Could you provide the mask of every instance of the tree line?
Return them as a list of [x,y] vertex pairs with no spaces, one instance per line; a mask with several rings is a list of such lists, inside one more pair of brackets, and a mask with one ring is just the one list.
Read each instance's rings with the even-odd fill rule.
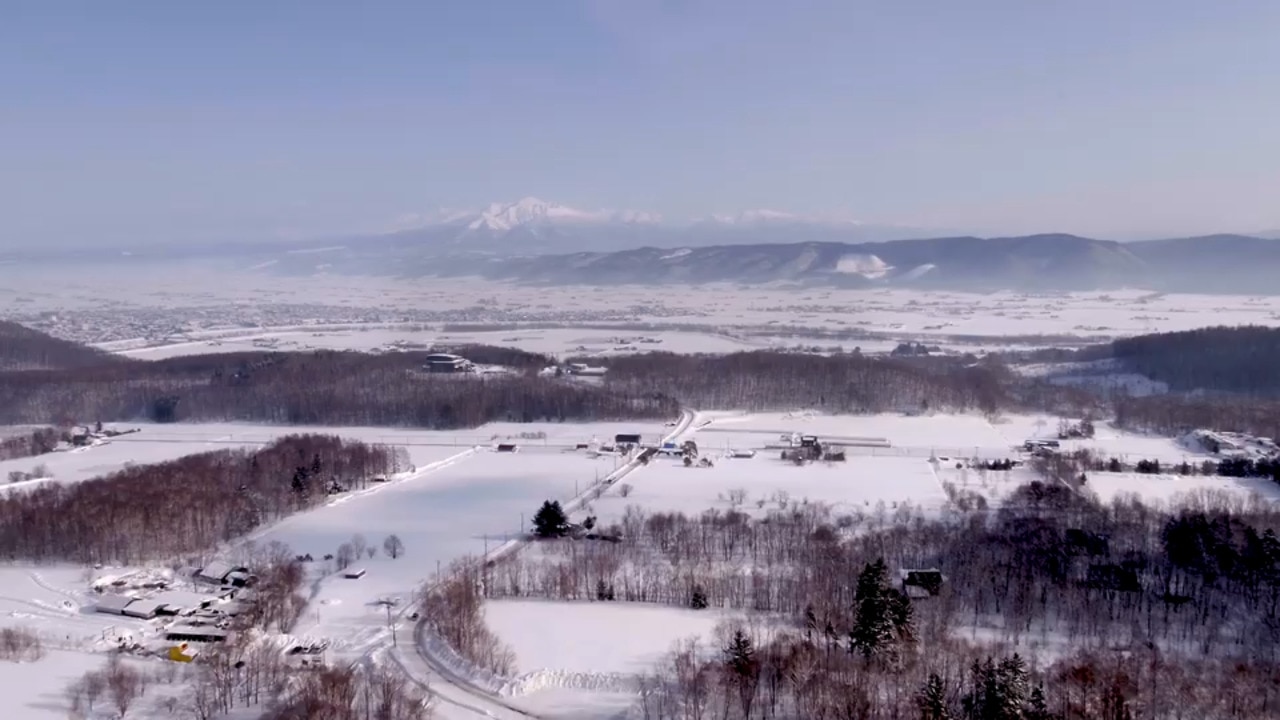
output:
[[374,446],[326,435],[291,435],[258,450],[227,450],[191,455],[168,462],[131,467],[100,478],[72,484],[51,483],[0,497],[0,556],[16,560],[133,564],[204,552],[220,543],[237,538],[264,524],[322,503],[329,493],[364,486],[373,476],[394,471],[397,455],[390,447]]
[[866,357],[859,354],[817,355],[771,351],[757,351],[718,355],[681,355],[663,352],[610,358],[604,386],[633,392],[644,389],[675,397],[692,407],[754,410],[805,407],[833,412],[860,413],[909,410],[913,411],[944,410],[989,412],[1016,407],[1020,400],[1010,389],[1018,380],[1000,366],[964,363],[951,359],[911,359]]
[[0,460],[5,460],[35,456],[51,452],[56,449],[61,438],[59,431],[51,427],[43,427],[30,430],[25,430],[0,437]]
[[1169,395],[1142,397],[1121,397],[1114,402],[1115,425],[1125,429],[1171,436],[1178,435],[1195,429],[1208,428],[1221,431],[1238,432],[1264,437],[1280,438],[1280,400],[1241,397],[1227,398]]
[[1111,355],[1128,369],[1167,384],[1175,391],[1215,391],[1269,397],[1280,396],[1280,375],[1274,371],[1280,360],[1280,329],[1258,326],[1219,326],[1186,331],[1152,334],[1117,340],[1111,344]]
[[527,422],[672,417],[678,412],[677,400],[642,387],[629,390],[536,376],[532,371],[544,358],[497,348],[490,353],[474,352],[477,357],[528,364],[522,370],[506,374],[463,377],[425,373],[421,368],[427,352],[407,352],[378,355],[354,352],[246,353],[184,357],[145,363],[114,364],[82,369],[0,373],[0,423],[58,423],[66,420],[109,421],[144,419],[160,422],[241,420],[286,424],[408,426],[447,429],[478,426],[493,421]]
[[[585,539],[542,541],[536,553],[518,553],[485,570],[484,590],[491,597],[541,597],[558,600],[654,602],[690,608],[721,607],[780,614],[792,619],[778,652],[782,686],[796,681],[795,661],[811,663],[788,697],[743,707],[736,689],[714,705],[713,700],[729,681],[717,670],[697,681],[704,664],[696,652],[675,663],[655,687],[685,699],[654,717],[807,717],[900,718],[908,717],[1029,718],[1030,693],[1024,687],[1014,708],[998,712],[981,696],[999,676],[1000,656],[989,669],[985,658],[1005,646],[1028,648],[1029,677],[1044,685],[1042,710],[1063,718],[1179,717],[1263,718],[1280,709],[1280,653],[1280,512],[1267,503],[1202,492],[1169,511],[1158,510],[1131,499],[1105,505],[1060,484],[1035,481],[1018,490],[997,511],[965,512],[951,506],[933,519],[906,505],[838,514],[825,506],[779,497],[765,516],[754,519],[738,508],[710,510],[696,517],[629,508],[617,526],[599,528]],[[916,705],[934,673],[939,676],[945,701],[929,716]],[[899,570],[937,569],[944,580],[937,587],[908,586]],[[1071,648],[1059,665],[1036,656],[1036,648]],[[1229,694],[1189,686],[1201,681]],[[704,691],[690,691],[687,684],[706,681]],[[1139,678],[1158,687],[1136,687]]]
[[0,371],[15,370],[59,368],[78,368],[110,364],[121,364],[130,362],[122,358],[73,342],[54,337],[9,321],[0,320]]

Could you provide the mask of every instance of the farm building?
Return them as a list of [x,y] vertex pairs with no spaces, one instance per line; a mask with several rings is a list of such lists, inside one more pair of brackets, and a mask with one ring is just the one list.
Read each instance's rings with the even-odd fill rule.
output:
[[519,451],[519,446],[511,443],[499,443],[496,447],[496,451],[502,453],[514,453]]
[[171,590],[160,593],[149,599],[148,603],[156,603],[158,614],[175,615],[185,614],[208,607],[218,598],[214,595],[183,591]]
[[448,353],[434,353],[426,357],[424,363],[424,370],[435,373],[449,373],[468,372],[474,369],[474,365],[468,360],[460,356]]
[[112,593],[106,593],[97,602],[95,606],[96,611],[101,613],[110,614],[123,615],[128,605],[134,602],[135,598],[128,596]]
[[347,579],[360,579],[368,572],[362,568],[357,569],[350,569],[344,572],[343,577]]
[[624,444],[637,445],[641,443],[642,436],[637,433],[620,433],[615,436],[615,444],[620,445]]
[[142,619],[153,619],[165,605],[161,602],[157,602],[153,597],[149,599],[136,599],[130,603],[122,610],[121,615]]
[[212,561],[196,573],[195,578],[200,581],[221,585],[231,583],[235,580],[248,579],[248,567],[234,566],[222,561]]
[[228,631],[211,626],[180,625],[176,624],[166,629],[165,638],[170,641],[179,642],[220,642],[226,640],[229,635]]

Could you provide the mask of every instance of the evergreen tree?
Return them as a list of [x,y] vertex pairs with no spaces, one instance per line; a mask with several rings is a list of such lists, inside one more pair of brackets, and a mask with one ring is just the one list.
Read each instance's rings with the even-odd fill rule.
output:
[[1055,720],[1056,716],[1049,711],[1042,686],[1038,686],[1032,690],[1027,710],[1024,714],[1024,720]]
[[734,633],[729,645],[723,652],[726,677],[731,686],[737,690],[744,719],[749,718],[756,693],[761,667],[751,640],[742,629],[737,629]]
[[857,652],[868,658],[881,654],[892,656],[902,642],[910,640],[911,634],[911,609],[909,599],[895,588],[889,587],[887,579],[888,571],[882,559],[866,566],[858,578],[854,611],[854,625],[850,633],[850,653]]
[[566,514],[558,501],[548,500],[542,505],[533,518],[533,523],[536,537],[544,539],[564,537],[568,529],[568,522]]
[[1001,696],[1001,717],[1016,720],[1021,716],[1023,708],[1027,701],[1029,693],[1029,677],[1025,662],[1016,652],[1014,655],[1000,662],[998,669],[998,675],[1002,689]]
[[990,657],[983,663],[975,662],[971,668],[970,690],[962,700],[966,720],[1022,720],[1024,707],[1027,701],[1029,680],[1025,662],[1016,654],[997,663]]
[[943,680],[935,673],[930,673],[925,685],[915,699],[920,710],[920,720],[950,720],[951,716],[946,703],[946,689]]

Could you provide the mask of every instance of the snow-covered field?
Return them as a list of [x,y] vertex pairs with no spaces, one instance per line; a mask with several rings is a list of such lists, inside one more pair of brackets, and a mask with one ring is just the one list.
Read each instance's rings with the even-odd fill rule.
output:
[[[497,453],[486,447],[477,450],[461,449],[434,467],[421,465],[416,475],[335,500],[329,505],[291,517],[255,535],[256,542],[282,541],[299,554],[311,554],[317,562],[359,533],[379,552],[357,562],[368,574],[354,581],[333,573],[316,581],[311,613],[295,628],[299,634],[332,638],[335,650],[357,652],[385,633],[385,610],[374,603],[393,596],[406,602],[421,583],[431,580],[454,559],[483,554],[531,527],[532,516],[545,499],[567,501],[619,466],[617,456],[588,457],[585,453],[534,446],[517,453]],[[534,428],[548,428],[548,435],[559,439],[609,437],[617,427],[609,424],[553,425],[522,426],[527,432]],[[382,551],[382,542],[393,533],[404,542],[404,556],[393,560]],[[630,424],[628,429],[657,436],[662,430],[660,425]]]
[[1255,493],[1265,501],[1280,502],[1280,486],[1265,479],[1206,476],[1185,476],[1166,474],[1149,474],[1096,472],[1087,474],[1087,488],[1105,502],[1124,497],[1138,496],[1145,504],[1161,507],[1179,504],[1205,494],[1227,496],[1243,501]]
[[423,466],[443,459],[474,445],[490,445],[499,441],[517,443],[527,450],[555,449],[593,441],[611,441],[616,433],[640,432],[647,438],[657,439],[663,429],[657,423],[584,423],[544,424],[494,423],[477,428],[443,431],[385,427],[288,426],[236,423],[121,424],[118,429],[139,428],[140,432],[116,437],[102,444],[30,457],[0,461],[0,480],[6,479],[11,471],[30,473],[37,468],[48,469],[43,478],[0,486],[0,491],[31,488],[48,481],[71,483],[106,475],[130,465],[162,462],[197,453],[267,444],[285,435],[303,433],[330,434],[371,443],[406,447],[412,464]]
[[829,504],[839,513],[874,512],[882,505],[890,511],[907,502],[930,511],[940,510],[947,497],[927,458],[867,457],[856,456],[843,463],[815,463],[798,467],[771,454],[748,459],[721,459],[712,468],[686,467],[676,459],[658,459],[627,483],[634,487],[627,498],[621,496],[620,485],[592,503],[592,508],[603,524],[619,521],[629,505],[637,505],[651,512],[680,512],[694,516],[710,508],[730,509],[735,492],[741,491],[745,499],[738,509],[755,514],[806,501]]
[[[154,272],[149,266],[122,264],[103,274],[95,267],[32,267],[8,279],[0,298],[0,316],[35,312],[109,307],[123,316],[133,309],[181,309],[239,304],[251,322],[254,306],[298,303],[298,298],[341,298],[333,303],[349,310],[345,316],[384,321],[419,309],[447,313],[465,322],[558,321],[674,323],[719,327],[775,325],[840,330],[860,330],[915,336],[965,335],[978,337],[1064,335],[1088,339],[1196,328],[1219,324],[1280,325],[1280,297],[1167,294],[1138,290],[1036,294],[1021,292],[971,293],[899,289],[769,288],[711,284],[683,287],[608,286],[535,287],[473,278],[421,280],[324,275],[308,277],[275,276],[255,271],[203,268],[196,272]],[[298,308],[297,323],[325,321],[324,314]],[[200,313],[194,329],[208,329],[218,314]]]
[[[656,350],[705,353],[724,353],[770,347],[768,340],[750,341],[712,332],[648,332],[595,330],[569,327],[565,328],[468,332],[445,332],[441,330],[386,327],[371,325],[334,330],[319,330],[304,328],[265,329],[260,331],[193,334],[190,340],[151,347],[125,347],[119,353],[133,358],[154,360],[185,355],[269,350],[290,351],[330,350],[393,351],[397,348],[422,349],[434,345],[480,344],[509,347],[556,356],[577,355],[604,356]],[[201,335],[216,335],[207,340]]]
[[718,624],[743,615],[717,609],[697,610],[636,603],[582,602],[550,602],[535,600],[492,600],[485,604],[486,624],[513,648],[516,656],[516,674],[521,675],[543,671],[605,676],[613,674],[631,675],[649,672],[671,652],[675,641],[696,636],[703,645],[716,643],[714,630]]
[[[255,532],[254,542],[282,541],[299,554],[312,554],[309,608],[294,634],[331,641],[331,657],[354,660],[390,643],[386,611],[377,601],[396,597],[405,609],[414,591],[459,557],[476,556],[530,527],[532,515],[545,499],[568,500],[619,466],[620,458],[572,450],[577,444],[609,442],[617,432],[636,432],[653,442],[674,429],[660,423],[528,424],[497,423],[464,432],[384,428],[303,428],[241,424],[141,425],[142,431],[102,446],[17,461],[20,469],[43,461],[54,468],[54,481],[75,481],[133,462],[150,462],[211,449],[262,444],[286,433],[313,431],[408,447],[417,470]],[[946,484],[976,493],[994,505],[1033,476],[1024,468],[1005,473],[958,467],[974,455],[990,458],[1018,457],[1014,449],[1028,438],[1056,436],[1058,418],[1047,416],[922,415],[830,416],[812,412],[764,413],[701,412],[683,437],[695,440],[714,468],[686,467],[675,458],[657,457],[589,503],[602,524],[619,519],[628,506],[693,514],[734,504],[753,514],[806,500],[831,504],[840,513],[876,515],[909,505],[932,515],[947,503]],[[564,604],[509,600],[488,603],[488,622],[516,650],[518,677],[506,687],[520,706],[560,717],[615,716],[631,702],[624,679],[651,667],[682,637],[696,635],[708,641],[721,617],[713,612],[607,603]],[[10,702],[58,708],[51,700],[90,661],[119,634],[147,633],[147,622],[86,612],[93,598],[81,568],[0,566],[0,624],[32,627],[55,652],[59,668]],[[1243,499],[1253,492],[1280,501],[1280,489],[1268,483],[1214,478],[1092,473],[1087,487],[1105,501],[1129,492],[1164,504],[1195,490],[1222,490]],[[1201,458],[1171,439],[1125,433],[1099,421],[1095,440],[1064,441],[1065,448],[1088,447],[1130,459],[1155,458],[1167,463]],[[813,434],[848,446],[848,461],[797,466],[779,458],[782,435]],[[323,557],[360,534],[377,552],[354,563],[367,573],[355,580],[330,571]],[[0,665],[0,682],[8,686],[49,661],[30,666]],[[381,547],[391,533],[404,541],[404,556],[391,560]],[[491,446],[500,439],[521,445],[519,453],[496,453]],[[727,449],[757,449],[753,458],[726,458]],[[410,643],[408,622],[399,625],[399,644]],[[469,717],[452,706],[441,717]]]

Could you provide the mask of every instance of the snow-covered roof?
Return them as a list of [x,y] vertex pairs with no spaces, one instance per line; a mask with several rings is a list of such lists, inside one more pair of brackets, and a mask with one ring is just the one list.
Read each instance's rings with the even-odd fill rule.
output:
[[153,597],[148,599],[136,599],[124,609],[125,613],[142,617],[153,617],[165,603],[159,602]]
[[221,561],[214,561],[209,563],[198,572],[200,576],[207,579],[220,581],[226,577],[232,571],[232,567],[228,563]]
[[216,599],[213,595],[179,590],[168,590],[154,596],[149,600],[174,611],[197,608]]
[[123,611],[125,607],[134,602],[135,598],[128,596],[112,593],[106,593],[99,598],[96,604],[96,609],[100,612],[112,612],[119,613]]

